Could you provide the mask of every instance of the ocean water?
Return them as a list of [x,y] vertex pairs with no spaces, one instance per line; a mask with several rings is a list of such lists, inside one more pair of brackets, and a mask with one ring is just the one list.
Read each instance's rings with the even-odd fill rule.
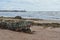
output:
[[40,19],[53,20],[60,20],[60,11],[30,11],[28,12],[0,12],[0,16],[11,17],[20,16],[24,18],[33,18]]

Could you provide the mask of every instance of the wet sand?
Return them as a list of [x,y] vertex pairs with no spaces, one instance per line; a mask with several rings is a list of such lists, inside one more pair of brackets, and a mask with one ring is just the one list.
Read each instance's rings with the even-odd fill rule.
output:
[[44,29],[41,27],[37,26],[33,26],[32,29],[33,30],[35,31],[34,34],[29,34],[21,32],[16,32],[8,30],[4,30],[0,29],[0,40],[60,40],[60,30],[59,32],[60,28],[53,29],[55,28],[52,29],[48,28]]

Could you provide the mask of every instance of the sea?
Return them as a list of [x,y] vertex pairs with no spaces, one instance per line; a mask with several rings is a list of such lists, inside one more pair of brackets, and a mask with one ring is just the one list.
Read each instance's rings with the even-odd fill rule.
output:
[[0,16],[9,17],[21,16],[23,18],[32,18],[39,19],[52,20],[60,20],[60,11],[28,11],[26,12],[0,12]]

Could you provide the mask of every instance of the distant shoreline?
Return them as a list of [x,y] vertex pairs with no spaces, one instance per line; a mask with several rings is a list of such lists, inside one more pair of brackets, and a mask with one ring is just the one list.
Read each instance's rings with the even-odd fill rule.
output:
[[25,10],[0,10],[0,12],[28,12]]

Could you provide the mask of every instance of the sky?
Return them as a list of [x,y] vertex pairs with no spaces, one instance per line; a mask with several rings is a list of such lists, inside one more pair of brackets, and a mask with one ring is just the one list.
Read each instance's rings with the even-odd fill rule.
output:
[[0,0],[0,10],[21,10],[34,11],[60,11],[60,0]]

